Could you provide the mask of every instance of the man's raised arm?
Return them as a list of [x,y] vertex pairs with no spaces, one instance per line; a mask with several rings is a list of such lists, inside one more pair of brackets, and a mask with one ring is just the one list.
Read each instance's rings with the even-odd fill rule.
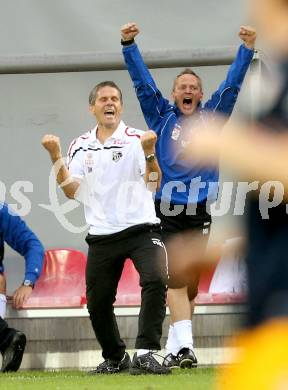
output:
[[131,78],[146,122],[149,128],[156,129],[157,124],[162,118],[169,107],[171,107],[168,100],[164,98],[158,89],[146,65],[134,40],[134,38],[138,35],[140,31],[138,27],[135,23],[127,23],[121,27],[121,43],[123,46],[123,55]]
[[229,69],[225,80],[221,84],[218,89],[204,105],[204,109],[221,113],[225,115],[230,115],[233,110],[244,79],[254,55],[254,47],[256,39],[256,32],[254,28],[247,26],[241,26],[238,34],[243,43],[238,50],[236,57]]
[[80,182],[71,176],[63,160],[60,143],[59,137],[52,135],[45,135],[42,140],[42,145],[48,152],[52,161],[57,182],[60,186],[67,197],[71,199],[75,199],[75,195],[80,185]]

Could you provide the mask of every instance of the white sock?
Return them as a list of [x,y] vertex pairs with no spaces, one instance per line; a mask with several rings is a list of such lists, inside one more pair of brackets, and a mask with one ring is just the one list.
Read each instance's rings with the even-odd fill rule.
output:
[[192,325],[192,320],[183,320],[181,321],[176,322],[173,324],[174,328],[174,334],[177,340],[178,344],[178,353],[180,349],[185,348],[193,349]]
[[179,346],[176,338],[173,325],[170,325],[169,328],[167,341],[165,347],[165,355],[172,354],[175,356],[176,356],[179,350]]
[[7,300],[5,295],[4,294],[0,294],[0,317],[2,317],[2,319],[5,319],[6,313],[6,306]]
[[147,353],[151,351],[148,349],[138,349],[137,352],[137,357],[140,356],[147,354]]

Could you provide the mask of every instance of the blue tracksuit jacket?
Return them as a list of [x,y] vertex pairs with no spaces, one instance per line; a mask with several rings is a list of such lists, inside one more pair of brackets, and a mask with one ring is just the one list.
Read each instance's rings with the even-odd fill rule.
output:
[[17,215],[12,212],[5,203],[0,203],[0,272],[4,272],[4,268],[2,262],[4,251],[4,241],[13,249],[25,258],[25,279],[29,280],[34,283],[39,277],[42,269],[44,253],[44,249],[41,243],[34,233],[29,229],[24,221]]
[[[148,127],[156,132],[158,138],[156,146],[157,155],[162,172],[161,188],[156,195],[156,199],[183,205],[205,201],[209,199],[216,199],[218,190],[218,168],[204,168],[196,163],[187,162],[181,155],[188,135],[188,130],[181,123],[181,113],[178,108],[162,96],[145,64],[136,44],[123,47],[124,58],[145,118]],[[191,116],[192,126],[205,119],[206,113],[217,112],[229,116],[232,112],[245,75],[255,52],[241,45],[234,61],[229,70],[226,78],[221,84],[218,89],[204,105],[199,105],[198,110]],[[189,132],[194,129],[189,128]]]

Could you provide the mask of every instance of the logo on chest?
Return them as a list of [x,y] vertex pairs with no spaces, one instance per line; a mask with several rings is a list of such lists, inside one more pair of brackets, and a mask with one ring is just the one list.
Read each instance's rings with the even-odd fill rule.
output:
[[86,156],[84,161],[86,166],[90,167],[94,165],[93,154],[89,152],[90,153],[86,153]]
[[176,124],[174,129],[173,130],[171,134],[171,139],[174,139],[172,140],[177,141],[179,138],[181,131],[181,127],[177,124]]
[[120,160],[123,155],[121,151],[113,151],[112,158],[112,159],[114,162],[118,162]]

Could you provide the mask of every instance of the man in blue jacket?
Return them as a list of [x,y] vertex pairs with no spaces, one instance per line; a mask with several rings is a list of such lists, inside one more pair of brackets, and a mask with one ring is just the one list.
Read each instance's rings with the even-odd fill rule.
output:
[[[134,39],[139,32],[138,26],[134,23],[128,23],[121,28],[121,33],[124,58],[148,127],[156,132],[158,139],[156,147],[156,152],[162,172],[161,189],[156,193],[155,202],[157,215],[161,220],[164,241],[176,234],[190,230],[200,232],[208,238],[210,229],[211,217],[209,210],[209,204],[216,199],[218,190],[218,168],[204,168],[196,161],[191,165],[184,157],[185,148],[193,127],[205,120],[205,116],[215,112],[221,113],[228,116],[231,114],[246,73],[253,57],[256,34],[254,28],[241,26],[239,35],[243,42],[239,49],[235,60],[231,66],[225,79],[218,89],[203,106],[201,102],[203,97],[202,82],[199,76],[190,69],[184,69],[176,78],[173,85],[172,96],[175,104],[171,104],[161,94],[143,60]],[[198,292],[199,273],[195,272],[194,281],[188,288],[168,289],[168,302],[171,315],[171,320],[166,347],[167,355],[163,364],[172,367],[178,366],[183,367],[197,367],[197,360],[193,351],[192,323],[191,319],[194,309],[194,300]]]
[[30,296],[35,283],[39,277],[42,269],[44,250],[42,245],[34,233],[30,230],[22,219],[11,211],[6,204],[1,203],[0,206],[0,350],[3,358],[1,372],[17,371],[20,366],[22,359],[26,343],[26,338],[24,334],[12,328],[9,328],[7,323],[4,319],[6,310],[6,282],[3,263],[4,253],[4,244],[5,242],[13,249],[25,258],[25,274],[23,282],[19,288],[13,293],[13,306],[17,309],[21,308]]

